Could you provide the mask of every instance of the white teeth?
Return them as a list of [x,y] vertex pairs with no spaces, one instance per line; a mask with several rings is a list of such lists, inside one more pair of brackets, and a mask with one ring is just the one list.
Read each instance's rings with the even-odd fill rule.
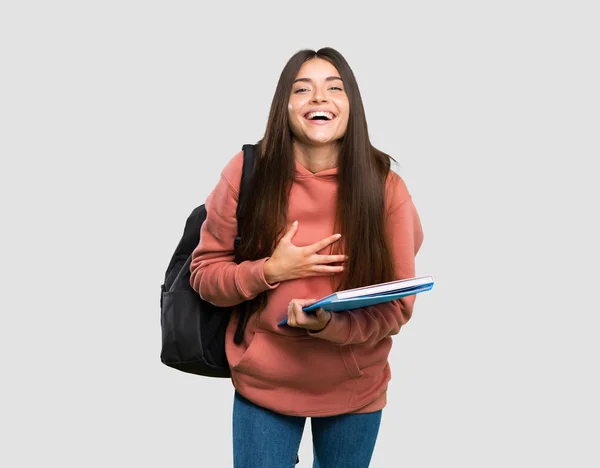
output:
[[332,120],[334,117],[333,113],[321,111],[316,111],[318,112],[312,112],[308,114],[307,114],[306,118],[310,120],[311,119],[318,116],[325,117],[330,120]]

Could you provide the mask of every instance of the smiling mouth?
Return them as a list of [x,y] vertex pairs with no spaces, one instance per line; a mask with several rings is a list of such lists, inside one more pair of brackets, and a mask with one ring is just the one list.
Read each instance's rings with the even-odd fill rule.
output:
[[310,112],[306,114],[305,114],[304,118],[310,121],[330,121],[336,118],[335,114],[325,111],[318,111],[314,112]]

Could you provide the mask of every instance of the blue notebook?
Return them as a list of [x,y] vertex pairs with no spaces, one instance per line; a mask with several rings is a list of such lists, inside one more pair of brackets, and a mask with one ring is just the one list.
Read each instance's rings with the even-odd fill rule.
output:
[[[395,281],[361,288],[357,288],[338,292],[325,297],[310,305],[303,308],[304,312],[310,313],[321,307],[332,312],[339,312],[383,303],[395,300],[403,297],[420,293],[426,291],[431,290],[434,284],[434,279],[430,276],[426,276]],[[287,317],[277,325],[283,326],[287,324]]]

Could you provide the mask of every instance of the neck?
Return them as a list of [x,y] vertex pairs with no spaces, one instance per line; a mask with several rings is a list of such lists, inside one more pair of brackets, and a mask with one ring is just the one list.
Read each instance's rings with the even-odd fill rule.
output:
[[311,172],[316,173],[325,170],[337,167],[339,151],[339,147],[336,143],[319,146],[311,146],[294,140],[293,145],[293,149],[294,157],[300,164]]

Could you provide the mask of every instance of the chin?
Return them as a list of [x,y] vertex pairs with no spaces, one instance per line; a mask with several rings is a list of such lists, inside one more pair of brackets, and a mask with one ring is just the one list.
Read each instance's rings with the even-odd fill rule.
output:
[[321,139],[308,139],[306,140],[309,145],[316,146],[324,146],[332,144],[336,142],[338,140],[333,139],[329,139],[325,140]]
[[333,136],[320,136],[314,137],[308,136],[307,135],[306,140],[312,144],[317,145],[323,145],[330,144],[336,142],[339,138],[335,136],[331,135]]

